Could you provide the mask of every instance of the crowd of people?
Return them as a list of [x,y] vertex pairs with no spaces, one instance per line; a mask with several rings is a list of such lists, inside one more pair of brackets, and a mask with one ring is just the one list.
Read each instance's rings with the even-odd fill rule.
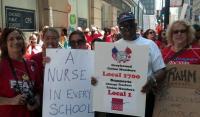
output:
[[[119,43],[137,45],[147,45],[149,48],[149,54],[147,80],[146,84],[142,88],[140,91],[147,94],[146,102],[145,117],[152,117],[155,94],[155,89],[157,89],[153,83],[160,84],[164,81],[166,71],[165,70],[166,64],[200,64],[200,25],[190,25],[187,21],[180,20],[173,22],[165,31],[164,29],[160,30],[158,35],[153,29],[149,29],[143,32],[138,35],[137,30],[137,26],[135,22],[135,18],[133,12],[124,12],[118,16],[117,21],[118,26],[114,26],[110,28],[105,28],[101,30],[94,26],[90,28],[83,29],[79,27],[68,35],[66,28],[63,28],[60,35],[58,30],[52,27],[46,26],[42,29],[41,33],[33,32],[30,36],[28,40],[26,40],[24,34],[20,29],[7,27],[3,29],[0,29],[0,48],[1,52],[0,63],[0,115],[4,115],[4,117],[10,117],[14,116],[21,117],[38,117],[42,116],[41,111],[44,76],[44,64],[51,60],[46,55],[46,49],[49,48],[82,49],[89,49],[94,50],[95,41],[111,43]],[[105,117],[127,117],[123,115],[107,113]],[[93,80],[93,86],[97,82]]]

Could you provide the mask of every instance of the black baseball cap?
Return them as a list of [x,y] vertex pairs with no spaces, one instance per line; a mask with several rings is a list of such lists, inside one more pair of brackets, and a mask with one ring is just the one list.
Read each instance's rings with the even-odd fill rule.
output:
[[117,21],[118,24],[125,21],[131,20],[135,20],[135,16],[134,16],[133,12],[124,12],[122,13],[118,16]]

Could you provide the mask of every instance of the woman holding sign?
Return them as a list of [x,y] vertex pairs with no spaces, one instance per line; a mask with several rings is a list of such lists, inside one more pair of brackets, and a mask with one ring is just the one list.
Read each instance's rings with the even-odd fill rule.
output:
[[[199,91],[200,93],[199,86],[200,88],[199,72],[200,66],[199,68],[200,60],[200,48],[194,48],[194,45],[190,43],[192,43],[194,39],[194,29],[188,23],[184,21],[179,20],[174,22],[169,26],[167,33],[167,38],[168,42],[171,46],[163,49],[163,56],[164,60],[167,65],[167,69],[166,78],[162,86],[162,91],[157,95],[156,100],[154,111],[154,115],[155,117],[170,116],[178,117],[189,116],[199,117],[200,116],[199,109],[196,109],[200,106],[199,102],[195,99],[199,98]],[[173,104],[174,105],[179,105],[174,108]],[[161,111],[164,110],[166,111]]]
[[200,48],[193,48],[193,45],[191,45],[194,39],[194,30],[191,25],[184,21],[179,20],[174,22],[173,22],[171,26],[168,29],[167,33],[167,37],[168,43],[172,46],[165,48],[164,48],[162,52],[165,63],[172,64],[200,64]]
[[[59,48],[59,35],[58,31],[54,28],[46,26],[45,26],[42,32],[43,32],[43,36],[42,40],[43,38],[42,52],[35,54],[32,56],[31,55],[31,60],[35,61],[38,64],[39,68],[38,67],[40,76],[39,80],[40,79],[42,83],[42,85],[40,89],[39,92],[41,96],[41,103],[42,101],[43,89],[44,75],[45,63],[46,63],[51,60],[47,57],[46,56],[46,49],[49,48]],[[38,117],[41,117],[42,115],[42,107],[40,107],[39,112]]]
[[38,90],[40,86],[40,83],[38,79],[38,73],[37,66],[34,62],[24,59],[23,57],[25,53],[25,38],[21,30],[14,28],[5,28],[3,31],[2,36],[0,42],[0,46],[2,51],[0,63],[0,115],[6,117],[31,117],[33,113],[32,111],[39,107],[39,97]]

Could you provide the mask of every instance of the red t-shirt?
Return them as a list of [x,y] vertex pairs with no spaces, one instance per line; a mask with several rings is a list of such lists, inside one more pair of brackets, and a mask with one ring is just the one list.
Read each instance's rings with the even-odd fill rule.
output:
[[38,46],[40,45],[33,46],[29,45],[26,50],[25,57],[28,59],[30,59],[31,56],[38,53],[42,51],[42,47]]
[[200,47],[199,43],[193,43],[192,47],[193,45],[193,48],[200,48]]
[[101,37],[103,35],[100,33],[94,33],[94,34],[89,36],[91,37],[91,42],[95,39]]
[[162,50],[163,48],[167,47],[167,44],[164,42],[157,40],[155,42],[159,48],[160,49]]
[[34,55],[31,56],[30,59],[36,62],[38,66],[39,70],[40,76],[43,76],[44,69],[43,60],[43,56],[41,51],[40,53],[38,53]]
[[92,39],[92,38],[89,34],[85,34],[86,39],[88,43],[91,43]]
[[[26,91],[29,89],[27,88],[33,87],[34,91],[37,92],[39,91],[41,84],[40,80],[38,78],[38,66],[33,61],[27,60],[26,59],[26,64],[31,78],[24,76],[28,76],[28,75],[24,62],[20,62],[15,60],[11,60],[14,68],[16,72],[17,80],[14,76],[11,68],[9,63],[7,59],[2,59],[0,62],[0,96],[2,97],[6,97],[11,98],[17,96],[19,93],[16,92],[14,88],[18,82],[19,85],[18,85],[21,89],[21,91]],[[30,117],[31,115],[31,111],[28,110],[26,105],[0,105],[0,115],[4,117]]]
[[111,35],[107,35],[105,39],[105,42],[112,42],[112,40]]
[[[198,48],[191,48],[187,49],[183,51],[179,54],[174,59],[169,61],[168,64],[200,64],[200,49]],[[168,48],[164,48],[162,51],[163,58],[165,62],[166,63],[168,59],[170,59],[175,53],[169,46]]]
[[30,57],[30,59],[36,62],[38,66],[38,69],[40,78],[39,79],[41,80],[42,84],[40,91],[41,96],[43,93],[43,83],[44,71],[43,58],[42,52],[41,52],[39,53],[38,53]]

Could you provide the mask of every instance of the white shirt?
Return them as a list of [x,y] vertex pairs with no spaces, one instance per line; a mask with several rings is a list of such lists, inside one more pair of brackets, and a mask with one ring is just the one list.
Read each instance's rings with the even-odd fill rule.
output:
[[149,48],[149,53],[148,68],[148,72],[147,76],[151,76],[150,75],[158,70],[159,70],[165,67],[165,64],[163,60],[162,55],[157,45],[151,40],[144,38],[140,36],[141,37],[139,37],[135,40],[131,41],[125,40],[123,38],[119,40],[116,42],[114,43],[122,43],[126,44],[129,43],[129,44],[131,43],[135,45],[147,45]]

